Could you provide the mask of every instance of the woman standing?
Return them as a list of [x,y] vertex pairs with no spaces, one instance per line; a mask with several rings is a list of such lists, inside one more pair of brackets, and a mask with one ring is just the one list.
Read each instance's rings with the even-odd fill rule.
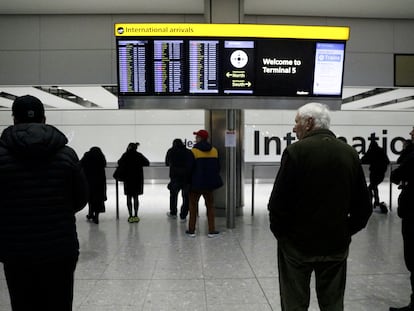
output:
[[89,211],[86,217],[90,221],[92,221],[97,224],[99,223],[99,213],[105,212],[105,203],[104,203],[107,199],[106,188],[107,190],[106,181],[106,176],[105,171],[106,163],[106,159],[100,148],[95,146],[85,153],[81,161],[82,166],[84,170],[88,182],[89,198],[88,203],[89,207]]
[[143,166],[149,166],[149,161],[144,155],[137,151],[137,147],[139,146],[139,143],[129,143],[126,151],[121,157],[118,161],[119,170],[122,172],[122,177],[124,184],[124,193],[127,199],[127,206],[129,215],[128,222],[130,223],[139,222],[140,218],[138,217],[139,201],[138,196],[143,194],[144,177],[143,170]]

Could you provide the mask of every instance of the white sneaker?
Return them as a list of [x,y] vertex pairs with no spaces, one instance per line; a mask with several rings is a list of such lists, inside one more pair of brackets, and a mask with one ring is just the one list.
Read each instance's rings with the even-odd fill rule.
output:
[[187,236],[192,237],[192,238],[196,237],[196,236],[195,232],[190,232],[189,230],[185,230],[187,231],[185,232]]
[[169,212],[166,213],[166,214],[169,218],[176,219],[177,217],[177,215],[173,215]]
[[213,231],[208,233],[208,237],[211,238],[217,237],[220,233],[219,231]]

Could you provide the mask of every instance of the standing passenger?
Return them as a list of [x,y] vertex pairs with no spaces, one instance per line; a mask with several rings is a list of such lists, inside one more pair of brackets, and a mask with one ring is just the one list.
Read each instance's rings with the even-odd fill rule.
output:
[[186,234],[191,237],[195,237],[196,220],[198,215],[198,203],[201,196],[203,196],[207,210],[208,230],[208,237],[216,237],[219,233],[215,227],[215,217],[214,196],[213,194],[214,190],[222,186],[223,184],[220,174],[220,167],[217,149],[210,144],[207,140],[209,136],[208,132],[205,130],[200,130],[193,133],[196,137],[196,143],[192,149],[193,156],[192,160],[192,171],[189,198],[189,210],[190,214],[189,221],[189,226]]
[[309,307],[311,274],[315,271],[316,290],[320,311],[342,311],[346,278],[346,264],[351,236],[365,227],[372,212],[372,207],[362,167],[357,153],[352,147],[337,139],[329,129],[330,117],[327,107],[318,103],[310,103],[298,109],[293,130],[296,134],[299,141],[288,146],[283,153],[280,166],[268,204],[271,230],[278,241],[278,260],[280,291],[282,310],[306,311]]
[[175,218],[177,217],[177,208],[178,194],[181,190],[182,203],[179,216],[180,216],[181,221],[185,221],[188,214],[189,206],[189,200],[188,196],[189,192],[189,186],[191,175],[191,169],[190,165],[192,160],[192,152],[188,149],[187,149],[182,140],[177,138],[173,140],[173,146],[166,152],[165,163],[169,168],[169,173],[170,181],[168,185],[168,188],[170,192],[170,211],[166,213],[168,217]]
[[72,311],[74,274],[79,254],[79,245],[75,222],[75,214],[87,204],[87,183],[75,151],[67,146],[68,141],[64,134],[54,127],[45,123],[44,107],[39,99],[29,95],[17,97],[12,106],[14,124],[3,131],[0,140],[0,262],[4,262],[4,269],[13,311],[39,310],[50,311]]
[[97,224],[99,223],[99,214],[105,212],[105,202],[107,199],[106,189],[107,191],[105,168],[107,163],[105,157],[100,148],[95,146],[85,153],[81,160],[82,165],[88,182],[89,193],[89,197],[88,201],[89,209],[87,216],[86,216],[88,220],[92,221]]
[[130,142],[128,146],[126,151],[121,157],[118,161],[118,165],[123,173],[124,185],[124,194],[126,195],[128,212],[129,214],[128,223],[140,222],[140,218],[138,217],[139,201],[138,196],[143,194],[144,180],[143,166],[149,166],[149,160],[141,153],[136,150],[140,143],[134,143]]
[[369,164],[369,172],[370,170],[369,178],[370,182],[368,188],[370,192],[372,200],[374,200],[373,205],[374,208],[379,207],[381,212],[382,213],[386,214],[388,211],[386,204],[384,202],[380,202],[379,195],[378,186],[384,179],[386,171],[390,162],[388,157],[383,148],[378,145],[376,141],[372,141],[370,144],[368,149],[361,159],[362,164]]
[[[397,211],[398,215],[402,220],[401,227],[403,242],[404,260],[407,268],[410,273],[411,295],[409,305],[401,308],[395,308],[391,307],[389,311],[414,311],[414,151],[410,146],[410,152],[406,152],[399,166],[391,172],[390,178],[391,182],[400,185],[401,191],[398,200],[398,207]],[[414,138],[414,128],[410,134]]]

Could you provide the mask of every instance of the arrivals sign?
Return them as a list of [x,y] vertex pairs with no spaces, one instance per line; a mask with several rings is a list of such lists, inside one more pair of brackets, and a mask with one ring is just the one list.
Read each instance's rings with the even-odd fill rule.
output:
[[197,96],[201,95],[224,96],[272,96],[295,97],[333,97],[340,98],[342,94],[343,74],[346,42],[349,38],[349,27],[278,25],[236,24],[115,24],[119,96],[137,96],[172,95]]

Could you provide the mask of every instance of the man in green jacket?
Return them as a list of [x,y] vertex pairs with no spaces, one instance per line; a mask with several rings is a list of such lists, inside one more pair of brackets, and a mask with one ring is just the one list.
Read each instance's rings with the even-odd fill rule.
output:
[[358,155],[353,148],[340,140],[329,130],[330,116],[327,107],[318,103],[309,103],[298,109],[293,130],[296,134],[299,141],[288,146],[283,153],[280,166],[268,204],[271,230],[278,241],[278,260],[280,291],[282,310],[308,310],[310,297],[309,287],[312,272],[315,272],[317,294],[320,311],[342,311],[346,277],[346,264],[351,236],[365,227],[372,212],[372,206],[365,178]]

